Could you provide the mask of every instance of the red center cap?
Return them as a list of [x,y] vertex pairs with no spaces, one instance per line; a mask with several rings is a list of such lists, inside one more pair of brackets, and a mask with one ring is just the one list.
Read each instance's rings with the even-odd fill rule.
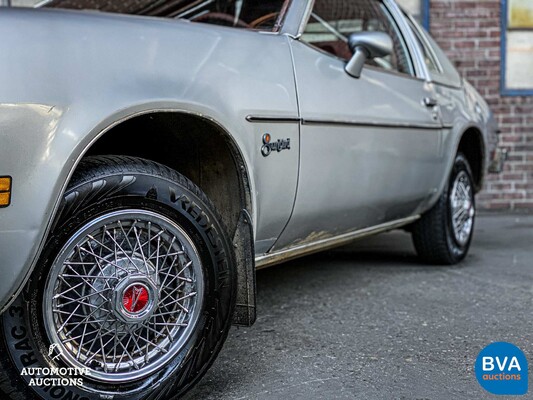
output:
[[128,312],[133,313],[137,313],[143,310],[147,305],[149,301],[150,297],[148,289],[144,285],[140,284],[135,284],[126,289],[123,295],[122,303],[124,307]]

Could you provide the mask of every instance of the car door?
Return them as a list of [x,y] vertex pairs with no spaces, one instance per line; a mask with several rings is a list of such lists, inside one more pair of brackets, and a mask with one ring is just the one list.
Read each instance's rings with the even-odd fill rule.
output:
[[[438,110],[432,103],[435,94],[425,80],[415,75],[413,64],[406,42],[388,7],[380,0],[317,0],[305,29],[299,40],[293,40],[291,44],[298,92],[301,127],[300,170],[297,194],[292,217],[273,250],[304,244],[313,241],[401,219],[416,214],[423,204],[437,189],[443,161],[440,151],[442,128]],[[394,51],[391,56],[368,61],[359,80],[350,76],[344,70],[346,61],[352,56],[345,39],[352,32],[378,30],[388,33],[394,41]]]

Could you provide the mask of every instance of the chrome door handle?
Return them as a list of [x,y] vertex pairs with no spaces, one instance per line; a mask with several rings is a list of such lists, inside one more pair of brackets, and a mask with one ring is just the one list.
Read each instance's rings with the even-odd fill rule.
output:
[[425,97],[423,101],[425,106],[428,107],[435,107],[438,105],[438,101],[435,98]]

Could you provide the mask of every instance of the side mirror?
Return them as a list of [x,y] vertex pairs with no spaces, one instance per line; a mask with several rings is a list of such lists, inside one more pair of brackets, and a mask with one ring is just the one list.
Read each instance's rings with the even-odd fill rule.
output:
[[363,32],[352,33],[348,38],[348,45],[353,53],[352,57],[345,66],[345,71],[350,75],[356,78],[359,78],[362,72],[365,63],[368,59],[379,58],[392,54],[393,50],[393,42],[390,36],[384,32],[372,31],[365,31]]

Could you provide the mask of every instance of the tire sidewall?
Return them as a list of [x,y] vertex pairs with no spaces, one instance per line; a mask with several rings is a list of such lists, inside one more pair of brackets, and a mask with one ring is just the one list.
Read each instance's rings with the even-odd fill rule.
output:
[[[114,399],[139,399],[155,391],[167,393],[162,398],[183,392],[203,374],[220,348],[229,329],[235,296],[234,257],[227,233],[217,217],[213,207],[180,182],[186,179],[169,170],[164,170],[163,177],[136,171],[130,172],[126,181],[123,174],[98,175],[69,189],[65,194],[56,224],[30,280],[21,294],[3,316],[2,327],[5,338],[0,348],[4,346],[11,358],[12,366],[11,382],[28,396],[56,399],[71,398],[81,400],[99,398],[93,391],[104,391],[114,395]],[[49,340],[45,332],[42,314],[42,295],[49,270],[61,248],[72,234],[89,221],[112,211],[136,208],[157,212],[179,224],[194,242],[202,263],[205,289],[202,309],[195,329],[182,349],[168,364],[153,375],[141,381],[117,386],[100,384],[84,378],[87,389],[78,387],[60,388],[28,388],[29,377],[20,377],[20,371],[26,367],[61,367],[48,357]]]

